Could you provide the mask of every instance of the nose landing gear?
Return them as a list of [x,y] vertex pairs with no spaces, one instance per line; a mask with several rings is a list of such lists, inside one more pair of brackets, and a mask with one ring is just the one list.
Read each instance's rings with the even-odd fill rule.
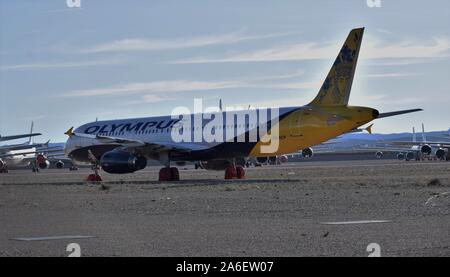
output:
[[245,169],[241,166],[240,165],[236,166],[234,164],[230,164],[225,170],[225,179],[236,179],[234,178],[240,179],[244,179],[245,177]]
[[99,171],[100,167],[98,159],[93,154],[90,149],[89,151],[88,149],[88,156],[92,164],[92,165],[91,169],[95,172],[87,176],[86,181],[89,182],[101,182],[102,180],[101,175],[100,177]]

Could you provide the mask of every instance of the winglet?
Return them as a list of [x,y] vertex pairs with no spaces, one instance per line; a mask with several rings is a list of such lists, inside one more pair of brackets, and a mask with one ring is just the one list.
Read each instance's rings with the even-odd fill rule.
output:
[[75,127],[72,127],[63,134],[65,134],[70,137],[74,135],[73,128]]
[[373,123],[371,124],[367,127],[363,130],[365,130],[370,134],[372,134],[372,131]]

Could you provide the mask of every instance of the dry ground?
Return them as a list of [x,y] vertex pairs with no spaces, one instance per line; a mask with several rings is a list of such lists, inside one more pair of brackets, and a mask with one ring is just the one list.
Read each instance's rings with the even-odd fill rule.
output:
[[[90,171],[47,170],[37,174],[22,170],[0,175],[0,256],[67,256],[66,247],[69,242],[80,243],[82,256],[367,256],[366,246],[370,243],[379,243],[382,256],[450,256],[450,192],[450,162],[403,162],[378,160],[350,162],[311,162],[247,169],[247,180],[225,181],[221,172],[187,169],[180,169],[182,181],[175,183],[160,183],[156,181],[159,168],[153,168],[127,175],[103,175],[105,186],[83,184],[82,180]],[[96,236],[92,238],[33,241],[17,241],[12,238],[22,237],[65,236],[67,235]],[[328,225],[324,222],[340,222],[361,220],[388,220],[383,223]]]

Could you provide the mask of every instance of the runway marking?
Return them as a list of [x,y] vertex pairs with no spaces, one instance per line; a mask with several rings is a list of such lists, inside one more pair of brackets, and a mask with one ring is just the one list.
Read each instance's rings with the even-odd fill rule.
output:
[[319,224],[330,225],[342,225],[359,224],[363,224],[380,223],[386,223],[393,222],[390,220],[362,220],[360,221],[350,221],[332,222],[322,222]]
[[12,240],[23,241],[34,241],[53,240],[74,239],[80,239],[91,238],[95,238],[95,236],[89,236],[75,235],[71,236],[69,235],[67,236],[57,236],[39,237],[26,237],[12,238]]

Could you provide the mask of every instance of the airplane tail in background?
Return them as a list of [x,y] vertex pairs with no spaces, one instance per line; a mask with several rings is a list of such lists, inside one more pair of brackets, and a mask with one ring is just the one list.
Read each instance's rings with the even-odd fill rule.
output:
[[412,140],[414,142],[418,141],[416,140],[416,136],[415,129],[413,126],[412,131],[413,135]]
[[422,122],[422,141],[425,142],[427,141],[426,138],[424,127],[424,125]]
[[364,30],[364,28],[359,28],[357,29],[353,29],[349,34],[336,59],[327,76],[318,94],[315,98],[309,105],[336,106],[344,106],[348,104],[351,89],[361,44]]
[[34,123],[33,121],[31,122],[30,135],[28,143],[30,145],[34,144],[33,136],[31,136],[33,133]]

